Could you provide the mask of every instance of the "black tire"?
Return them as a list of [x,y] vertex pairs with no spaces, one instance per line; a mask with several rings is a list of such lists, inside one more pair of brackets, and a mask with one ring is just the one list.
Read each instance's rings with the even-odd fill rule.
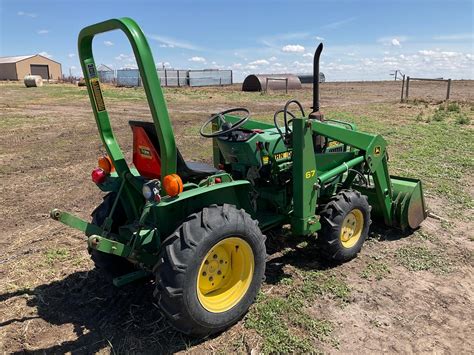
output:
[[[330,261],[341,262],[347,261],[355,257],[360,251],[364,242],[367,238],[371,222],[370,215],[371,208],[368,203],[367,196],[362,195],[359,191],[353,190],[343,190],[331,198],[328,203],[324,205],[320,213],[320,217],[321,229],[318,237],[318,241],[323,257]],[[362,225],[360,226],[360,235],[354,244],[348,247],[348,241],[343,241],[343,235],[341,231],[346,218],[351,213],[361,216]],[[360,215],[356,210],[360,211]]]
[[[242,209],[238,210],[235,206],[226,204],[222,206],[212,205],[197,213],[190,215],[173,234],[166,239],[162,246],[159,262],[154,268],[156,279],[156,288],[154,293],[160,307],[170,322],[176,329],[189,335],[201,337],[224,330],[235,323],[245,314],[255,298],[260,288],[264,277],[266,252],[265,245],[265,238],[258,226],[258,222],[254,220]],[[230,309],[220,312],[211,312],[206,309],[198,298],[198,278],[200,274],[200,268],[206,257],[213,247],[231,237],[237,237],[248,243],[253,253],[254,261],[253,275],[250,284],[240,300]]]
[[[126,259],[115,255],[104,253],[94,249],[89,249],[89,252],[96,269],[106,278],[111,280],[116,277],[126,274],[135,270],[134,266]],[[103,223],[108,215],[109,215],[116,197],[116,192],[112,192],[103,197],[103,202],[91,213],[92,223],[100,227]],[[114,213],[113,220],[114,222],[111,227],[111,232],[117,232],[120,222],[125,218],[125,214],[119,202]]]

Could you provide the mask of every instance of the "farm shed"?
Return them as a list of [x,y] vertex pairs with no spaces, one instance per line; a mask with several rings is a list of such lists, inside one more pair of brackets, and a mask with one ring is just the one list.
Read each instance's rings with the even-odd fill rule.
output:
[[273,90],[286,90],[286,78],[287,80],[289,90],[296,89],[301,89],[302,87],[300,80],[297,75],[289,74],[253,74],[247,76],[244,81],[242,87],[242,91],[262,91],[266,90],[266,86],[268,82],[268,89]]
[[60,80],[62,76],[61,64],[41,55],[37,54],[37,55],[18,56],[8,57],[0,57],[0,80],[22,80],[27,75],[40,75],[45,80]]
[[[300,80],[302,84],[312,84],[313,82],[313,74],[299,74],[297,75]],[[320,72],[319,75],[319,82],[321,83],[325,82],[325,76],[323,72]]]

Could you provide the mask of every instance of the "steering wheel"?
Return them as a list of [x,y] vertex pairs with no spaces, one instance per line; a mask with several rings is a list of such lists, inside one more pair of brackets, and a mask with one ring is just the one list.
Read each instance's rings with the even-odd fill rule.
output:
[[[248,109],[244,108],[232,108],[227,110],[220,112],[212,116],[201,126],[200,131],[201,136],[208,138],[213,138],[226,135],[231,132],[241,127],[250,117],[250,113]],[[235,112],[243,112],[244,116],[237,122],[233,124],[226,121],[224,115]],[[214,121],[215,119],[219,119],[219,131],[211,133],[205,133],[204,131],[210,123]]]

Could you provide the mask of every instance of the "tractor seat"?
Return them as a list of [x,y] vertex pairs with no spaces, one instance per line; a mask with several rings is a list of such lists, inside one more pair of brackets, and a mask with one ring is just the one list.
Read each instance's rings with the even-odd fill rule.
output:
[[[211,166],[207,164],[198,162],[191,162],[185,161],[178,148],[177,149],[177,174],[181,177],[183,181],[198,181],[218,172],[218,170]],[[159,143],[154,124],[153,122],[149,122],[129,120],[129,124],[132,128],[135,127],[142,127],[146,133],[148,137],[152,143],[158,155],[160,155],[160,148]]]

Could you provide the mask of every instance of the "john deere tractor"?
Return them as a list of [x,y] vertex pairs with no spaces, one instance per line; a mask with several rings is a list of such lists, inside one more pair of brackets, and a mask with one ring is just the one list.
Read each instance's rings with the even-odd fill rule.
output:
[[[358,131],[354,124],[324,118],[319,109],[319,60],[323,44],[316,49],[314,60],[313,108],[308,115],[299,101],[291,100],[275,112],[273,124],[253,120],[247,108],[234,108],[212,115],[202,126],[199,134],[213,141],[213,166],[185,161],[178,150],[151,51],[143,32],[131,18],[113,19],[84,28],[78,38],[79,56],[99,133],[107,153],[92,172],[92,179],[100,190],[106,193],[104,200],[92,213],[92,221],[86,221],[66,212],[55,209],[51,211],[52,218],[84,232],[88,238],[87,247],[97,268],[106,275],[112,276],[114,285],[118,286],[147,277],[154,277],[157,302],[173,326],[187,334],[202,336],[223,330],[240,319],[255,299],[264,278],[266,252],[264,232],[283,225],[291,225],[291,236],[318,235],[321,254],[331,261],[342,262],[349,260],[358,254],[368,234],[372,218],[389,227],[415,230],[427,216],[420,180],[389,176],[387,144],[383,137]],[[117,29],[122,30],[129,39],[135,55],[153,122],[130,121],[133,138],[133,165],[127,163],[112,131],[92,51],[94,35]]]

